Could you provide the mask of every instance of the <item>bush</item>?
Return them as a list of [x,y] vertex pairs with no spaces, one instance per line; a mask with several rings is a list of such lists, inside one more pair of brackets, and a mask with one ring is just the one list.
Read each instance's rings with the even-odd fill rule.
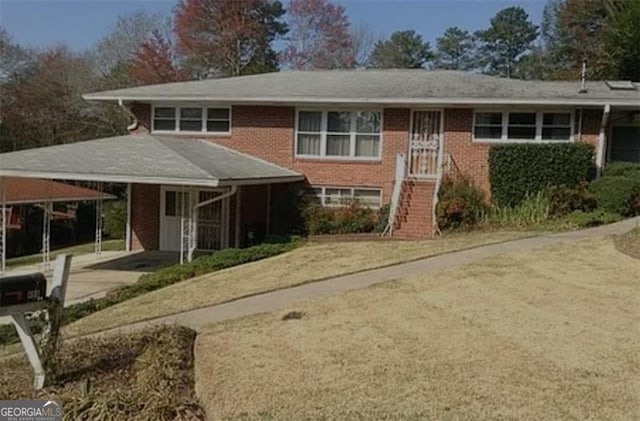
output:
[[125,236],[127,212],[127,204],[123,201],[114,201],[106,204],[104,214],[104,231],[107,236],[112,239],[123,239]]
[[514,227],[525,228],[541,224],[549,218],[550,214],[550,204],[549,197],[546,193],[541,191],[534,195],[526,197],[519,205],[512,207],[496,207],[486,214],[486,223],[503,227]]
[[633,178],[640,179],[640,164],[636,163],[626,162],[615,162],[610,164],[605,168],[604,173],[605,176],[624,176]]
[[587,212],[579,210],[564,216],[562,220],[565,224],[576,227],[585,228],[597,226],[616,222],[621,219],[620,215],[618,214],[599,209],[593,211]]
[[640,213],[640,208],[638,202],[640,195],[640,179],[636,179],[623,176],[611,176],[607,175],[593,181],[590,186],[590,190],[594,193],[599,208],[625,216],[630,216]]
[[491,147],[489,155],[489,171],[493,201],[499,206],[515,207],[528,196],[530,197],[547,188],[554,185],[565,185],[571,187],[588,180],[593,171],[593,147],[585,143],[562,143],[560,144],[520,144],[496,145]]
[[587,212],[595,209],[597,205],[595,195],[589,190],[589,186],[586,182],[574,187],[570,187],[565,185],[555,186],[550,187],[548,191],[549,201],[549,212],[551,216],[562,216],[578,210]]
[[316,205],[311,205],[306,208],[303,213],[307,232],[312,235],[369,233],[377,230],[382,223],[386,224],[386,219],[382,220],[384,218],[383,209],[377,211],[370,208],[360,206],[357,201],[351,201],[347,206],[335,208],[329,208]]
[[439,193],[439,199],[436,208],[436,216],[439,228],[444,230],[448,229],[469,228],[478,224],[487,208],[484,192],[473,184],[470,180],[466,178],[456,181],[449,178],[444,178]]
[[[105,297],[74,304],[65,308],[62,324],[65,325],[98,311],[138,296],[193,277],[235,266],[263,259],[287,252],[296,247],[298,242],[263,244],[243,249],[225,249],[210,255],[201,256],[188,263],[181,265],[175,265],[141,276],[136,283],[119,287]],[[18,338],[13,325],[0,325],[0,344],[17,342]],[[29,320],[34,333],[39,333],[44,325],[44,320],[38,319]]]

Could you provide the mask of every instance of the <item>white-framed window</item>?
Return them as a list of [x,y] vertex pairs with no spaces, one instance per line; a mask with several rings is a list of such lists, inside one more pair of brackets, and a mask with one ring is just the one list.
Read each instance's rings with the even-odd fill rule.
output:
[[346,187],[342,186],[338,187],[326,186],[313,186],[308,190],[307,199],[309,203],[319,205],[330,207],[338,207],[347,205],[356,199],[362,207],[378,208],[381,206],[382,198],[382,190],[378,188],[350,187]]
[[352,159],[379,160],[381,156],[382,126],[382,112],[377,110],[298,110],[296,123],[295,156],[334,159]]
[[226,135],[230,134],[231,128],[231,107],[176,106],[159,106],[152,106],[152,132],[167,133],[202,133],[214,135]]
[[501,142],[516,143],[545,142],[569,142],[573,141],[574,112],[570,110],[515,110],[511,111],[493,110],[475,110],[473,121],[473,141],[495,143]]

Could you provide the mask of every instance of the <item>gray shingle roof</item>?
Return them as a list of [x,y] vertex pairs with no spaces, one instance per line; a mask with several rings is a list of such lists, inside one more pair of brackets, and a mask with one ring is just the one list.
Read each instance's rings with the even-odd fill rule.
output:
[[154,85],[86,94],[84,98],[94,100],[150,101],[167,100],[201,100],[240,103],[304,103],[308,102],[347,103],[413,104],[428,103],[505,103],[520,102],[543,103],[592,104],[610,103],[640,106],[640,83],[631,84],[635,89],[612,89],[604,82],[587,82],[588,93],[579,93],[580,83],[576,81],[523,81],[455,71],[395,70],[313,71],[288,71],[239,77]]
[[203,140],[176,138],[165,136],[154,136],[147,134],[136,134],[26,150],[0,154],[0,175],[85,180],[97,180],[115,182],[133,182],[159,184],[176,184],[210,186],[260,183],[269,180],[276,182],[302,179],[301,175],[293,171]]

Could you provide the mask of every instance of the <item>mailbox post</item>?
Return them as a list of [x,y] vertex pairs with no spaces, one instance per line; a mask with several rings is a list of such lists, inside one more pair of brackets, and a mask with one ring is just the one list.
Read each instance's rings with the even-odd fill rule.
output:
[[44,387],[45,377],[45,372],[42,362],[42,355],[24,314],[49,308],[49,318],[51,325],[50,335],[55,344],[57,338],[63,311],[71,260],[71,256],[65,255],[59,255],[55,263],[50,296],[46,297],[46,278],[40,273],[0,278],[0,316],[10,316],[19,336],[25,351],[34,371],[34,386],[36,390]]

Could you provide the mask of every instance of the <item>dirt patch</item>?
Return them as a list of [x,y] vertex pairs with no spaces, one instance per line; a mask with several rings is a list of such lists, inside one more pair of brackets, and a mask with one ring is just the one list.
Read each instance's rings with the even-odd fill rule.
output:
[[618,250],[628,255],[637,259],[640,259],[640,228],[636,228],[623,235],[615,237],[615,245]]
[[195,397],[193,383],[193,344],[195,340],[195,332],[187,328],[175,327],[161,327],[141,333],[80,340],[64,345],[61,349],[55,365],[56,369],[48,378],[48,384],[43,392],[36,394],[32,387],[32,369],[24,355],[10,357],[0,360],[0,399],[30,399],[38,397],[62,400],[66,419],[118,419],[143,420],[176,419],[191,420],[204,419],[204,414]]
[[196,390],[209,416],[215,419],[430,419],[597,420],[601,419],[640,420],[640,262],[618,252],[609,237],[561,244],[528,252],[508,254],[443,272],[383,284],[295,307],[306,316],[294,322],[282,322],[282,311],[216,324],[199,336],[196,345]]

